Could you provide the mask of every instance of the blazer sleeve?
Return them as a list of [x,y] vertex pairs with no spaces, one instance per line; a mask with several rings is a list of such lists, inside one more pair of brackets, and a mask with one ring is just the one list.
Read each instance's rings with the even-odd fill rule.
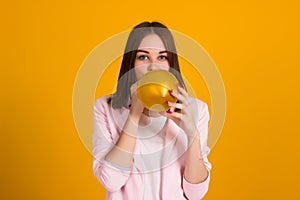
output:
[[94,117],[94,131],[92,139],[93,147],[93,164],[92,166],[94,174],[99,181],[107,191],[112,192],[119,190],[126,182],[128,180],[131,170],[131,169],[119,167],[109,162],[104,159],[108,152],[114,147],[114,143],[113,136],[110,130],[111,125],[113,125],[109,123],[114,123],[114,121],[109,119],[108,115],[109,113],[109,107],[107,103],[106,104],[106,99],[99,99],[95,102],[93,111]]
[[208,172],[208,177],[203,182],[196,184],[189,183],[183,176],[183,186],[184,192],[186,196],[189,200],[198,200],[203,198],[207,192],[209,187],[210,179],[210,171],[212,167],[210,162],[208,161],[207,157],[210,151],[209,147],[207,146],[208,132],[208,122],[210,118],[210,117],[207,104],[203,102],[201,103],[197,102],[198,109],[197,109],[200,113],[198,120],[197,128],[198,128],[200,135],[200,139],[202,150],[199,154],[199,158],[202,158]]

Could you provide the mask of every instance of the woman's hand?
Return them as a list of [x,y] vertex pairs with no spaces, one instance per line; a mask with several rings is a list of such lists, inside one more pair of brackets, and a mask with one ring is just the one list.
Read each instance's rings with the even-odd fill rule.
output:
[[144,109],[144,107],[138,97],[137,92],[137,83],[134,83],[131,87],[130,89],[131,93],[131,97],[130,102],[131,106],[130,107],[130,115],[134,120],[138,122],[141,116]]
[[[189,137],[193,137],[196,132],[196,123],[195,123],[193,110],[188,93],[179,85],[178,86],[178,92],[177,92],[173,90],[170,91],[170,94],[178,99],[181,103],[178,103],[166,102],[170,108],[167,112],[166,110],[166,116],[174,121],[177,125],[181,127]],[[175,111],[176,108],[179,111]]]

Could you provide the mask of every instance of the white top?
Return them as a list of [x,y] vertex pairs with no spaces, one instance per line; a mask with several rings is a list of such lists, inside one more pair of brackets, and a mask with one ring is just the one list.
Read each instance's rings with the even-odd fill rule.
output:
[[[198,99],[190,98],[194,111],[194,117],[199,133],[202,150],[202,157],[205,165],[209,173],[207,179],[200,183],[194,184],[190,183],[184,178],[184,174],[186,163],[186,154],[187,142],[186,135],[176,123],[169,118],[164,122],[164,117],[160,118],[152,118],[152,123],[146,128],[153,131],[145,132],[142,126],[140,132],[140,138],[136,140],[136,146],[133,165],[129,168],[118,166],[108,162],[104,159],[117,142],[127,119],[129,115],[129,110],[125,108],[113,109],[108,102],[110,95],[97,99],[94,106],[94,132],[92,140],[93,144],[93,173],[106,190],[106,200],[130,200],[153,199],[168,199],[185,200],[183,199],[197,200],[202,199],[207,192],[209,186],[211,165],[207,158],[209,148],[207,147],[208,127],[209,116],[208,107],[206,103]],[[144,173],[149,169],[156,175],[151,178],[149,174]],[[163,127],[164,123],[165,125],[162,131],[158,134],[154,134]],[[141,134],[148,136],[148,140],[143,139]],[[151,162],[151,167],[145,167],[147,162]],[[162,149],[160,144],[164,145],[162,155],[159,150]],[[158,165],[164,166],[156,171],[155,171]],[[153,151],[151,153],[140,155],[143,153]],[[163,159],[159,162],[161,155]]]
[[161,194],[160,190],[161,186],[161,173],[163,152],[164,142],[164,126],[167,118],[163,116],[158,117],[150,117],[150,122],[147,126],[139,127],[138,131],[139,139],[139,156],[136,156],[135,159],[137,166],[143,173],[144,185],[144,195],[143,199],[148,200],[161,199],[160,194]]

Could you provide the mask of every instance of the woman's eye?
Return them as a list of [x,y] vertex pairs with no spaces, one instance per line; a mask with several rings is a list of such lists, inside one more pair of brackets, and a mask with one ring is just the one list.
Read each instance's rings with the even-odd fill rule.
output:
[[159,56],[159,60],[167,60],[168,59],[167,56]]
[[139,56],[138,57],[139,60],[145,60],[149,58],[145,55],[141,55]]

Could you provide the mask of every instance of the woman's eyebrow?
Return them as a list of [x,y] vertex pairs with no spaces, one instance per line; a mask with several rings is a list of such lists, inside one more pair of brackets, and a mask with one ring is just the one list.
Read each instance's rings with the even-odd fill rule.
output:
[[159,54],[166,53],[168,52],[165,50],[164,51],[160,51]]
[[[149,54],[149,52],[145,50],[139,49],[138,48],[137,52],[141,52]],[[160,51],[159,54],[166,53],[168,52],[165,50],[164,51]]]
[[139,49],[139,50],[136,51],[139,52],[143,52],[149,54],[149,52],[148,51]]

